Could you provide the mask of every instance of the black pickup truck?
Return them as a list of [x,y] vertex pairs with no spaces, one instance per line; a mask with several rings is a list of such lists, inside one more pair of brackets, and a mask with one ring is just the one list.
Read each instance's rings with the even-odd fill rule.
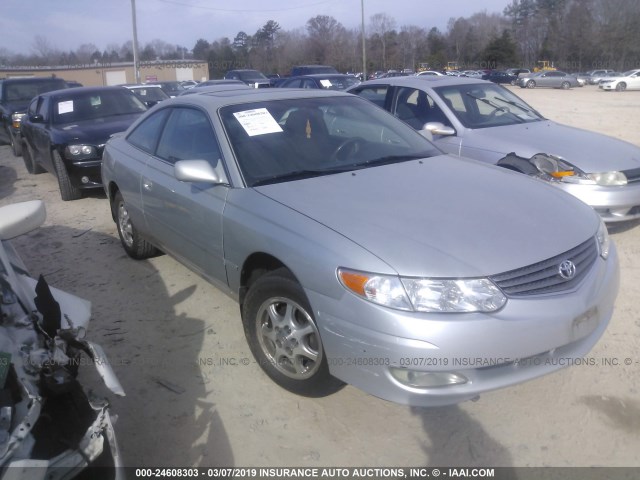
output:
[[31,100],[39,94],[50,91],[68,88],[66,83],[62,78],[48,77],[29,77],[27,78],[12,78],[0,79],[0,144],[10,144],[13,152],[15,156],[20,156],[22,153],[21,147],[20,124],[23,117]]

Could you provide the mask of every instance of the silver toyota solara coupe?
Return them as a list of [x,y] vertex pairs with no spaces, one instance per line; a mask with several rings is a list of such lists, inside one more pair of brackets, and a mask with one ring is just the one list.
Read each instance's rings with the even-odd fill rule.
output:
[[593,207],[607,223],[626,221],[640,218],[640,147],[605,135],[571,127],[548,120],[508,89],[486,81],[456,77],[395,77],[364,82],[348,91],[370,100],[389,111],[415,128],[431,134],[436,145],[446,152],[502,166],[541,179],[575,196]]
[[246,338],[259,366],[279,385],[300,395],[315,396],[330,394],[346,382],[379,397],[408,405],[431,406],[455,403],[558,370],[589,351],[603,333],[611,317],[618,288],[618,257],[601,219],[590,207],[559,189],[508,170],[446,155],[409,126],[362,98],[340,92],[280,89],[248,90],[187,95],[160,103],[124,132],[108,141],[103,158],[102,177],[123,247],[132,258],[146,258],[160,250],[178,259],[238,301]]

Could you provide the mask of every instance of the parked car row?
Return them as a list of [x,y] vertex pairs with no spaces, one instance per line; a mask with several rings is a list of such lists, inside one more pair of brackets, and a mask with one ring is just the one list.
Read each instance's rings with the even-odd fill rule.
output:
[[[263,371],[283,388],[309,397],[330,394],[346,382],[379,397],[400,403],[429,406],[455,403],[555,371],[564,364],[552,359],[584,356],[602,335],[611,317],[618,288],[618,259],[604,223],[640,218],[640,149],[622,141],[553,123],[505,87],[479,79],[433,75],[389,77],[347,85],[354,77],[326,73],[301,75],[280,82],[301,81],[295,88],[262,88],[233,79],[197,87],[148,109],[132,90],[120,87],[65,89],[35,96],[22,126],[25,163],[33,174],[45,168],[57,175],[63,199],[77,198],[84,188],[103,187],[124,250],[133,259],[143,259],[164,251],[236,299],[249,347]],[[455,365],[462,358],[501,359],[490,365]],[[107,128],[111,116],[128,123]],[[90,136],[98,125],[105,137]]]

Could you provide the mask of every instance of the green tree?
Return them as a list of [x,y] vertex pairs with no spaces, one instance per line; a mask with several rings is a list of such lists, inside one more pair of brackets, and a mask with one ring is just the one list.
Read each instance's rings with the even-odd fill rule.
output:
[[508,30],[504,30],[501,36],[495,38],[488,44],[483,53],[483,61],[495,68],[516,65],[518,60],[517,53],[517,48]]

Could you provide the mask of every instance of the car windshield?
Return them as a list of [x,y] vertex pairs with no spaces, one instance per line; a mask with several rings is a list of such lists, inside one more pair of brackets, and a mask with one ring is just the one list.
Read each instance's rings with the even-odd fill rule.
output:
[[244,72],[239,72],[239,76],[243,81],[256,80],[267,80],[267,79],[261,72],[257,71],[246,71]]
[[494,84],[474,83],[438,87],[433,88],[445,102],[451,111],[466,128],[484,128],[517,124],[544,120],[543,116],[520,98],[502,86]]
[[146,101],[161,101],[170,98],[160,87],[143,87],[131,89],[141,100]]
[[356,77],[346,76],[328,76],[323,78],[319,78],[318,81],[322,89],[340,90],[344,90],[352,86],[359,84],[360,82]]
[[147,110],[146,106],[131,92],[125,89],[102,90],[97,90],[58,96],[53,99],[53,124],[64,124],[73,123],[111,116],[139,113]]
[[49,82],[39,82],[27,83],[29,82],[11,84],[7,84],[6,93],[6,100],[13,102],[27,102],[42,93],[64,88],[64,86],[60,82],[53,81]]
[[274,100],[223,107],[219,113],[246,183],[249,187],[337,173],[439,155],[440,151],[424,137],[374,105],[357,97],[321,97]]
[[623,73],[622,72],[622,76],[627,77],[631,76],[637,72],[640,72],[640,70],[630,70]]

